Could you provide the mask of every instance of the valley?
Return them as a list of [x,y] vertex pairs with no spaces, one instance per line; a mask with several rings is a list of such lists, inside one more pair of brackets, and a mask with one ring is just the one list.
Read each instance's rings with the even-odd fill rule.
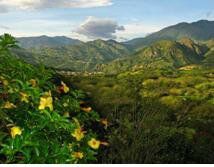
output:
[[[120,163],[155,164],[162,163],[166,164],[179,163],[214,163],[213,151],[214,143],[214,88],[214,21],[201,20],[193,23],[181,23],[160,30],[143,38],[139,38],[124,42],[118,42],[114,40],[103,40],[99,39],[87,42],[77,40],[62,36],[54,37],[43,36],[37,37],[14,38],[8,34],[1,36],[0,43],[0,123],[0,163],[96,163],[109,164]],[[11,127],[16,127],[20,131],[10,137]]]

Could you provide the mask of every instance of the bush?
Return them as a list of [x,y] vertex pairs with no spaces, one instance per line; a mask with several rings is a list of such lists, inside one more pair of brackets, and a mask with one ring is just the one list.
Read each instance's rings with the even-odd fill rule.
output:
[[[11,56],[10,47],[15,45],[15,39],[9,35],[5,35],[0,40],[0,98],[0,163],[86,163],[96,161],[96,157],[99,148],[102,144],[106,145],[108,144],[97,139],[100,137],[93,128],[100,120],[99,115],[89,106],[84,103],[84,94],[80,91],[72,89],[57,77],[54,76],[54,72],[46,69],[43,67],[35,67],[27,64]],[[11,40],[12,44],[10,45]]]

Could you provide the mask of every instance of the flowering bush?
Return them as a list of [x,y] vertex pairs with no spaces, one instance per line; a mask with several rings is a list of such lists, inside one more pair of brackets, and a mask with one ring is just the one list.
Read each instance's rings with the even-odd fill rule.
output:
[[87,163],[96,160],[96,155],[100,146],[108,144],[105,142],[101,142],[98,138],[99,136],[93,131],[91,127],[98,122],[102,121],[97,113],[89,106],[84,101],[84,95],[81,91],[75,90],[71,88],[58,78],[54,80],[54,72],[41,67],[35,67],[25,63],[12,57],[9,49],[11,46],[15,46],[16,40],[9,35],[5,35],[0,38],[0,82],[0,163]]

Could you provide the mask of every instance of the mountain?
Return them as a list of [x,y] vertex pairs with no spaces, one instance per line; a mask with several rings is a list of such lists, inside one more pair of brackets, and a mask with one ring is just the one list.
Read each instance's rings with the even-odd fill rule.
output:
[[159,40],[166,40],[164,39],[171,40],[178,40],[184,37],[190,38],[194,40],[201,40],[199,41],[208,40],[214,38],[214,21],[202,20],[199,21],[191,23],[187,23],[185,22],[174,25],[163,29],[144,38],[140,38],[134,39],[126,42],[124,43],[135,48],[136,49],[138,49],[142,47],[147,46],[152,43]]
[[162,40],[154,43],[136,52],[133,56],[126,58],[118,60],[116,60],[112,62],[102,66],[101,70],[108,73],[117,73],[123,71],[132,70],[136,70],[146,68],[156,69],[163,68],[177,68],[188,65],[194,64],[198,64],[202,62],[204,58],[204,54],[208,51],[208,48],[204,45],[198,44],[193,41],[190,39],[186,38],[182,38],[182,39],[178,41],[166,40]]
[[31,37],[25,37],[17,38],[17,39],[19,43],[22,48],[27,48],[25,49],[32,48],[49,47],[57,47],[69,45],[73,45],[80,44],[81,42],[81,41],[74,39],[73,39],[63,36],[50,37],[43,35],[45,36]]
[[[95,70],[99,64],[107,63],[116,59],[124,57],[132,53],[132,51],[125,46],[113,40],[106,41],[102,40],[96,40],[91,42],[83,43],[76,45],[72,45],[57,47],[48,47],[34,48],[23,50],[16,51],[16,54],[20,57],[31,63],[37,64],[42,63],[47,66],[62,70],[81,71],[88,71]],[[25,52],[25,54],[22,53]]]
[[203,63],[206,68],[207,67],[212,67],[213,69],[214,65],[214,39],[212,39],[210,40],[205,42],[205,43],[207,46],[208,47],[211,49],[206,53],[204,57],[206,58],[203,60]]
[[[155,67],[160,68],[172,67],[175,68],[191,64],[195,64],[202,63],[206,66],[213,66],[214,43],[212,39],[214,38],[214,21],[200,20],[201,21],[190,23],[180,23],[176,25],[165,28],[144,38],[140,38],[125,42],[126,43],[120,43],[113,40],[106,41],[102,40],[98,40],[87,42],[83,42],[65,37],[52,37],[44,36],[36,37],[18,38],[21,47],[25,48],[25,50],[20,50],[16,52],[18,56],[30,63],[34,64],[43,63],[44,65],[58,69],[76,71],[92,71],[96,70],[119,71],[129,70],[135,68]],[[204,44],[198,44],[197,41]]]

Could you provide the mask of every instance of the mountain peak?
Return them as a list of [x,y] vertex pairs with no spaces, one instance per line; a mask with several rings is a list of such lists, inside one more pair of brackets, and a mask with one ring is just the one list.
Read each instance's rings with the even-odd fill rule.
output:
[[206,19],[202,20],[204,19],[198,21],[196,22],[192,22],[195,23],[208,23],[213,21],[205,20]]
[[199,41],[208,40],[214,38],[214,21],[203,20],[199,20],[199,21],[191,23],[189,23],[183,22],[163,29],[144,38],[140,38],[129,41],[128,41],[125,43],[137,49],[147,46],[156,41],[164,39],[178,41],[176,40],[180,40],[182,38],[187,37],[194,40],[201,40]]

